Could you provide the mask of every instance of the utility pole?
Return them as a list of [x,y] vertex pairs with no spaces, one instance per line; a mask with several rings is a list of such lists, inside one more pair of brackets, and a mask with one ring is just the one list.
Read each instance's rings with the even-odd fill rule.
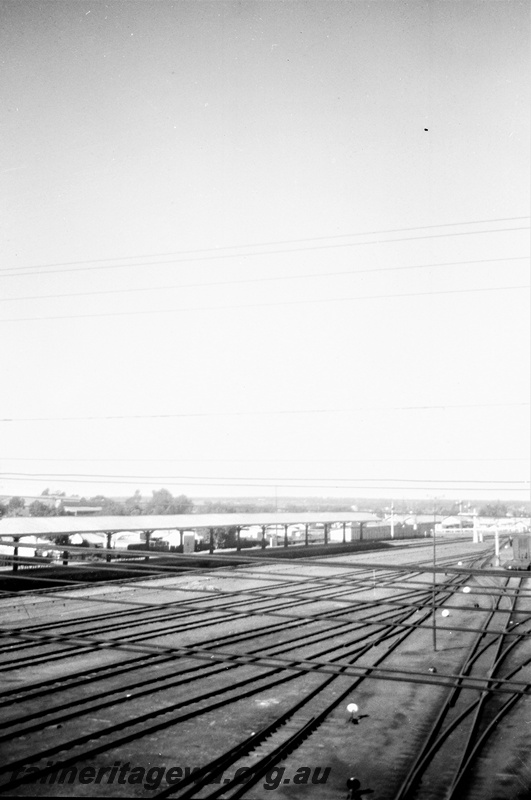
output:
[[496,514],[495,523],[495,563],[494,561],[495,566],[500,566],[500,557],[499,536],[498,517]]
[[433,650],[437,651],[436,632],[436,609],[435,602],[436,580],[436,575],[435,571],[436,565],[436,510],[435,499],[434,501],[433,535],[433,571],[432,594],[432,623],[433,645]]

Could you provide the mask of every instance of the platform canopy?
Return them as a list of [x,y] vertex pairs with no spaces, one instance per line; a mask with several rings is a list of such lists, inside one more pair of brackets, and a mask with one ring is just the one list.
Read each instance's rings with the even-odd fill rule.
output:
[[266,513],[232,513],[126,516],[102,516],[80,517],[54,516],[38,517],[6,517],[0,520],[0,537],[29,535],[89,533],[126,531],[187,530],[238,526],[245,528],[254,525],[332,524],[337,523],[359,524],[377,520],[376,515],[370,513],[350,512],[310,512]]

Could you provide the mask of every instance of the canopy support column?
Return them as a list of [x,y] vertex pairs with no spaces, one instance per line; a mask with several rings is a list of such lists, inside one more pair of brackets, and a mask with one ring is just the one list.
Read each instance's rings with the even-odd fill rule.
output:
[[13,550],[13,560],[12,571],[14,572],[18,571],[18,557],[19,549],[16,543],[18,543],[20,538],[19,536],[15,536],[14,535],[13,540],[15,544]]
[[[147,551],[149,551],[150,545],[150,541],[152,530],[147,530],[145,531],[146,541],[146,547]],[[149,561],[149,557],[147,554],[144,560],[147,561],[145,562]]]
[[[112,539],[112,532],[108,531],[106,532],[107,542],[106,546],[109,551],[111,549]],[[109,563],[111,560],[111,554],[107,552],[106,558],[106,562]]]

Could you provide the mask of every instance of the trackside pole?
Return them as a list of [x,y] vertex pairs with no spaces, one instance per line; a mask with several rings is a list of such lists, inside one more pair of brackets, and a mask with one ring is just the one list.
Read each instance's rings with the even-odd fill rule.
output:
[[433,572],[432,595],[432,623],[433,645],[433,650],[437,651],[436,628],[436,612],[435,601],[436,579],[436,571],[435,573],[436,565],[436,510],[434,509],[433,538]]

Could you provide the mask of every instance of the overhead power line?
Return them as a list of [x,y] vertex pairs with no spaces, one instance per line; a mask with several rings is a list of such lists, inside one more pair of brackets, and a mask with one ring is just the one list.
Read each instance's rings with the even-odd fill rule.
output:
[[143,259],[162,258],[181,255],[191,255],[201,253],[217,252],[221,251],[273,246],[349,238],[364,236],[381,235],[401,232],[405,233],[418,230],[426,230],[467,225],[491,224],[529,219],[529,215],[502,218],[495,218],[400,228],[382,229],[360,232],[341,234],[323,235],[315,237],[307,237],[241,244],[190,249],[184,249],[159,253],[138,254],[131,256],[122,256],[106,258],[77,260],[61,262],[51,262],[39,265],[28,265],[24,267],[5,268],[6,270],[17,269],[38,269],[52,267],[72,266],[86,264],[94,264],[112,261],[122,261],[136,259]]
[[0,423],[30,422],[53,421],[85,421],[114,420],[159,419],[219,417],[262,416],[322,414],[344,414],[357,413],[361,411],[381,412],[390,411],[433,410],[468,409],[510,407],[524,407],[529,406],[530,402],[506,402],[502,403],[490,403],[423,405],[386,406],[377,407],[371,406],[361,406],[348,409],[299,409],[222,411],[145,414],[75,416],[69,417],[64,416],[0,418]]
[[523,485],[529,484],[529,479],[500,480],[494,479],[455,479],[447,478],[443,479],[405,478],[386,477],[382,476],[376,478],[366,477],[308,477],[294,476],[290,477],[266,476],[255,476],[183,475],[131,475],[88,473],[31,473],[7,472],[1,474],[4,479],[19,478],[34,478],[48,480],[60,480],[64,478],[84,480],[86,478],[92,478],[104,481],[108,479],[113,480],[122,479],[136,481],[215,481],[219,480],[231,482],[242,481],[266,481],[275,485],[295,481],[328,483],[333,482],[354,482],[373,483],[377,482],[427,484],[455,484],[482,485],[486,484],[498,486],[509,485],[518,488]]
[[430,269],[449,266],[458,266],[474,264],[501,263],[505,265],[507,262],[528,261],[528,256],[483,259],[388,267],[382,267],[299,274],[238,279],[217,281],[202,281],[190,283],[165,284],[165,285],[103,290],[98,290],[38,295],[17,296],[12,298],[6,297],[0,298],[0,302],[10,302],[34,300],[69,298],[91,296],[120,295],[187,288],[205,288],[246,284],[280,282],[299,280],[315,279],[323,277],[351,276],[419,269]]
[[311,305],[342,302],[356,302],[370,300],[391,299],[477,293],[513,291],[531,288],[528,283],[524,285],[504,286],[481,288],[409,293],[396,293],[373,295],[328,298],[250,303],[235,305],[184,307],[165,309],[103,312],[83,314],[73,314],[8,318],[0,319],[0,323],[9,323],[39,321],[78,320],[94,318],[157,315],[203,311],[220,311],[284,306]]
[[[168,479],[164,480],[119,478],[102,478],[63,477],[53,479],[63,483],[108,485],[155,486],[160,488],[189,486],[205,488],[211,487],[232,488],[292,489],[296,488],[308,490],[323,489],[327,491],[334,489],[341,490],[369,490],[402,491],[406,490],[419,491],[432,491],[438,487],[442,491],[450,491],[489,492],[494,493],[527,491],[529,487],[529,482],[521,481],[520,485],[506,486],[500,486],[496,484],[482,485],[455,485],[449,481],[432,484],[397,485],[397,482],[390,485],[371,483],[367,485],[367,481],[362,478],[358,479],[351,479],[350,483],[345,482],[326,484],[317,482],[313,484],[290,482],[286,479],[266,482],[254,481],[230,481],[230,479],[221,479],[214,481],[203,479],[188,480],[180,479]],[[13,482],[43,482],[50,480],[50,476],[18,476],[11,477],[5,474],[3,480]]]
[[392,458],[275,458],[142,458],[135,457],[123,458],[75,458],[65,457],[61,458],[39,457],[16,457],[2,455],[2,462],[16,461],[31,462],[87,463],[91,462],[102,463],[236,463],[373,463],[407,463],[465,463],[524,462],[529,464],[529,458],[413,458],[408,457]]
[[29,268],[10,268],[0,269],[1,277],[44,275],[68,272],[75,273],[90,270],[130,269],[136,267],[160,265],[167,265],[175,263],[191,263],[199,261],[208,261],[232,258],[243,258],[332,249],[386,244],[429,239],[490,234],[529,230],[529,226],[514,227],[475,231],[464,231],[436,234],[431,234],[356,242],[346,242],[331,244],[313,245],[267,250],[226,253],[218,253],[211,255],[202,255],[173,258],[168,262],[152,261],[146,261],[130,264],[102,264],[94,262],[87,266],[83,266],[73,269],[69,267],[49,269],[46,265],[37,270],[25,272],[21,270]]

